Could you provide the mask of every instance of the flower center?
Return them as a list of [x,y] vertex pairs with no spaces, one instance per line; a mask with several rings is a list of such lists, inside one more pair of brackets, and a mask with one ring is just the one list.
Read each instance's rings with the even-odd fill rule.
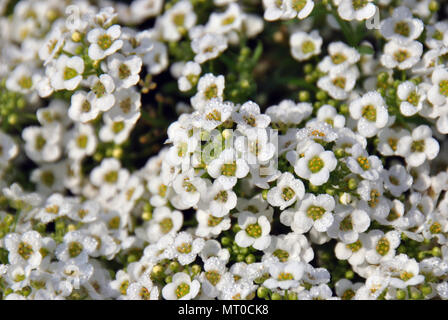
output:
[[102,82],[98,80],[92,88],[93,93],[94,92],[98,99],[105,95],[106,91],[106,89]]
[[234,176],[236,172],[236,164],[234,161],[233,163],[225,164],[222,165],[221,170],[221,174],[225,176]]
[[442,227],[441,229],[441,224],[439,222],[435,222],[430,226],[429,230],[431,234],[436,234],[441,233]]
[[444,96],[448,97],[448,80],[443,80],[439,82],[439,90],[440,94],[444,95]]
[[424,152],[425,148],[425,144],[424,140],[416,140],[418,141],[413,141],[411,145],[411,151],[414,152]]
[[396,151],[397,149],[397,145],[398,139],[391,137],[389,137],[388,140],[388,144],[393,151]]
[[187,254],[191,252],[192,251],[192,247],[190,243],[186,242],[183,243],[177,247],[177,251],[182,254]]
[[41,135],[37,135],[35,139],[35,147],[37,151],[41,151],[44,147],[46,143],[46,139]]
[[231,15],[227,17],[222,20],[221,24],[224,25],[228,25],[233,23],[236,19],[237,18],[233,15]]
[[196,192],[197,190],[197,189],[190,181],[189,183],[189,178],[185,178],[182,185],[185,191],[188,192]]
[[386,220],[390,222],[394,221],[400,217],[400,215],[396,210],[395,208],[392,208],[389,213],[386,219]]
[[167,190],[167,186],[164,184],[160,184],[158,189],[158,193],[161,197],[165,197],[166,195]]
[[390,244],[389,240],[385,237],[382,237],[377,243],[376,248],[377,253],[381,255],[382,256],[384,256],[389,252],[390,248]]
[[178,27],[180,27],[184,26],[185,20],[185,15],[186,14],[180,13],[172,15],[172,19],[173,23]]
[[324,208],[317,206],[313,206],[315,205],[311,206],[307,209],[307,216],[315,221],[319,219],[324,215],[326,211]]
[[123,80],[129,77],[131,73],[131,71],[129,67],[124,63],[123,63],[119,66],[118,71],[118,75],[121,80]]
[[83,104],[81,105],[81,109],[83,113],[85,113],[90,112],[91,108],[91,105],[89,101],[88,100],[84,100]]
[[410,28],[407,22],[405,21],[401,21],[396,23],[394,28],[394,32],[401,35],[405,37],[408,37],[410,33]]
[[215,109],[214,110],[210,112],[206,115],[206,119],[210,121],[221,121],[221,112]]
[[352,5],[354,10],[359,10],[363,8],[367,5],[369,1],[367,0],[352,0]]
[[414,274],[412,272],[402,271],[400,274],[400,279],[404,281],[407,281],[414,277]]
[[340,227],[339,227],[341,231],[348,231],[353,230],[353,226],[352,219],[351,215],[347,215],[340,223]]
[[55,177],[52,171],[43,171],[41,175],[41,180],[46,186],[50,187],[54,184],[55,180]]
[[289,253],[285,250],[280,249],[276,249],[273,253],[274,256],[278,258],[280,262],[285,262],[287,261],[289,257]]
[[371,166],[368,158],[364,156],[359,156],[357,159],[357,161],[359,165],[364,171],[369,170]]
[[186,283],[183,283],[179,284],[175,291],[175,293],[178,299],[182,298],[190,292],[190,285],[189,285]]
[[318,156],[316,156],[309,160],[308,165],[309,170],[313,173],[316,173],[320,171],[324,166],[325,165],[323,160]]
[[70,80],[77,76],[79,72],[74,69],[69,67],[65,67],[64,72],[64,80]]
[[129,113],[131,109],[132,101],[131,103],[131,98],[127,97],[126,99],[121,100],[119,105],[123,113]]
[[262,229],[260,225],[258,223],[254,223],[247,226],[245,230],[248,235],[254,238],[258,238],[261,237],[262,233]]
[[114,170],[110,170],[112,171],[107,172],[104,177],[104,181],[111,184],[115,183],[118,179],[118,172]]
[[280,281],[293,280],[294,278],[292,274],[290,273],[284,272],[280,272],[277,278]]
[[362,244],[360,240],[358,240],[355,242],[350,244],[346,244],[346,247],[352,251],[352,252],[356,252],[358,251],[362,248]]
[[204,92],[204,96],[205,96],[207,100],[209,100],[213,98],[216,98],[218,94],[218,88],[216,84],[213,84],[206,88],[206,90]]
[[32,86],[32,81],[31,77],[27,76],[22,76],[18,81],[19,86],[24,89],[30,89]]
[[129,282],[130,281],[126,280],[122,282],[119,288],[120,292],[122,295],[126,295],[127,291],[127,289],[129,286]]
[[208,281],[214,286],[219,282],[221,278],[221,274],[217,271],[216,270],[212,270],[205,273],[205,275]]
[[25,260],[28,260],[33,252],[32,246],[29,244],[25,242],[21,242],[18,246],[18,252],[21,257]]
[[355,296],[355,292],[351,289],[346,290],[342,295],[341,298],[343,300],[350,300]]
[[290,187],[286,187],[282,189],[282,195],[281,193],[282,198],[284,201],[288,201],[292,199],[295,195],[295,191],[291,188]]
[[408,51],[403,49],[398,49],[394,54],[394,59],[400,63],[408,59],[411,55]]
[[303,53],[306,54],[314,52],[316,47],[315,46],[314,42],[310,40],[307,40],[303,42],[301,48]]
[[173,224],[172,219],[168,218],[163,218],[165,219],[161,220],[159,224],[161,229],[162,233],[166,234],[173,228]]
[[372,105],[367,105],[362,108],[362,116],[369,121],[373,122],[376,121],[376,108]]
[[342,89],[344,89],[346,85],[346,78],[341,76],[342,77],[336,77],[336,78],[332,80],[333,85]]
[[144,287],[143,286],[140,290],[139,295],[142,299],[143,300],[150,300],[150,293],[148,289]]
[[88,140],[88,137],[85,135],[79,135],[76,139],[76,144],[79,148],[84,149],[86,148]]
[[299,12],[304,8],[307,2],[307,0],[292,0],[291,3],[292,8],[296,11]]
[[216,217],[212,215],[209,215],[208,219],[207,224],[209,227],[214,227],[220,224],[223,219],[223,218]]
[[412,91],[409,95],[407,99],[407,102],[415,106],[417,106],[419,102],[420,98],[416,91]]
[[113,218],[109,220],[109,221],[108,225],[110,229],[115,229],[115,230],[119,228],[121,219],[119,218],[121,217],[117,216]]
[[81,254],[81,253],[83,249],[83,245],[76,241],[72,241],[74,242],[70,242],[68,246],[68,252],[70,257],[73,258],[74,258]]
[[331,56],[331,58],[333,63],[338,65],[339,64],[340,64],[346,61],[347,59],[347,57],[342,53],[337,53]]
[[218,192],[214,198],[215,201],[219,201],[223,203],[227,202],[228,198],[228,192],[224,190],[223,190],[219,192]]
[[53,214],[58,214],[60,206],[59,208],[59,206],[55,204],[56,205],[53,205],[46,207],[45,211],[48,213]]
[[97,43],[99,47],[103,50],[107,50],[112,44],[112,40],[110,36],[106,34],[102,34],[104,35],[99,36],[97,40]]

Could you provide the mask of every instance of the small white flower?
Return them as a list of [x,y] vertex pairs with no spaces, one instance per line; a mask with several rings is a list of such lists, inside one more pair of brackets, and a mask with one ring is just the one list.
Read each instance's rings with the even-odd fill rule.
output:
[[336,212],[334,216],[334,222],[328,231],[328,235],[333,238],[338,238],[344,243],[353,243],[357,241],[359,237],[359,235],[367,230],[370,224],[370,220],[369,216],[365,211],[357,209],[349,208],[342,208]]
[[238,217],[238,224],[242,230],[238,231],[238,232],[235,236],[235,241],[239,247],[247,247],[251,246],[258,250],[263,250],[267,248],[270,244],[271,240],[271,236],[269,234],[271,230],[271,225],[265,216],[261,216],[257,218],[255,215],[249,212],[242,212]]
[[418,38],[423,31],[424,27],[423,22],[419,19],[414,18],[410,10],[406,7],[402,6],[395,9],[391,17],[384,20],[381,23],[380,31],[384,38],[388,40],[397,40],[402,42],[406,42],[414,40]]
[[365,179],[374,181],[378,179],[381,171],[383,167],[380,159],[376,156],[369,156],[366,150],[362,148],[360,144],[356,144],[352,149],[352,153],[350,157],[347,158],[347,166],[353,173],[358,174]]
[[389,118],[385,102],[381,95],[375,91],[370,91],[352,102],[349,107],[350,115],[353,119],[358,120],[357,127],[359,133],[363,136],[369,138],[377,134],[380,129],[385,127]]
[[107,74],[103,74],[98,77],[91,75],[87,80],[90,85],[91,90],[87,96],[92,109],[98,109],[101,111],[106,111],[111,109],[115,102],[115,97],[113,93],[115,89],[115,85],[112,77]]
[[51,126],[43,127],[31,126],[24,129],[22,133],[22,137],[25,141],[25,151],[28,157],[37,162],[52,162],[56,160],[60,157],[61,153],[60,145],[61,135],[61,126]]
[[202,70],[200,65],[197,63],[193,61],[189,61],[183,66],[181,75],[178,80],[178,84],[179,90],[184,92],[190,90],[196,85]]
[[276,262],[269,265],[269,272],[272,277],[268,279],[262,284],[269,289],[273,289],[278,288],[286,290],[297,287],[298,283],[302,278],[304,271],[304,267],[302,263],[295,261],[289,261],[284,263]]
[[5,248],[9,251],[8,259],[10,264],[14,265],[18,264],[19,265],[27,266],[31,268],[35,268],[39,266],[42,260],[42,256],[40,252],[41,247],[42,243],[41,236],[37,231],[28,231],[23,234],[11,233],[7,234],[4,240],[4,244]]
[[405,81],[398,86],[397,90],[397,94],[398,98],[402,101],[400,105],[400,111],[403,115],[408,116],[412,116],[419,112],[423,107],[423,103],[426,98],[426,90],[421,86],[423,85],[416,86],[413,82],[409,81]]
[[67,135],[67,146],[68,156],[72,159],[78,160],[91,155],[95,152],[97,144],[97,139],[94,130],[91,125],[85,124],[77,124]]
[[117,193],[118,189],[124,187],[129,177],[129,173],[127,169],[121,168],[121,163],[117,159],[113,158],[106,158],[102,160],[101,164],[93,169],[90,174],[90,179],[92,183],[100,189],[100,194],[106,198],[113,197]]
[[377,8],[373,2],[373,0],[360,1],[356,0],[341,0],[341,1],[338,7],[338,13],[341,18],[348,21],[355,20],[360,21],[370,19],[376,12]]
[[437,106],[444,105],[448,102],[448,70],[441,68],[436,68],[432,74],[432,81],[433,85],[428,92],[428,100],[433,104]]
[[167,300],[190,300],[196,297],[198,294],[201,286],[198,280],[192,280],[188,274],[183,272],[175,273],[172,278],[172,282],[165,285],[162,290],[162,296]]
[[328,55],[318,64],[318,68],[324,72],[329,72],[339,74],[350,67],[356,63],[360,60],[360,55],[358,51],[354,48],[350,47],[343,42],[332,42],[328,47]]
[[319,186],[327,182],[330,176],[330,173],[335,169],[337,165],[337,161],[332,151],[325,150],[321,145],[317,143],[312,143],[306,150],[302,156],[300,156],[294,166],[294,170],[297,175],[302,178],[309,180],[311,184]]
[[400,233],[397,231],[390,231],[386,233],[380,230],[371,230],[367,235],[367,245],[366,258],[367,262],[373,264],[377,264],[381,262],[394,257],[395,255],[395,249],[399,246],[400,242]]
[[195,54],[194,61],[200,64],[204,63],[206,61],[211,60],[219,56],[222,52],[226,50],[228,45],[226,37],[220,34],[210,33],[206,33],[200,37],[194,38],[191,42],[191,48]]
[[78,86],[83,78],[84,66],[84,62],[81,58],[77,56],[69,57],[65,55],[61,55],[55,62],[54,71],[50,77],[51,85],[55,90],[75,90]]
[[107,62],[107,66],[109,74],[113,77],[115,84],[117,88],[129,88],[132,86],[137,84],[140,78],[139,75],[141,68],[142,64],[142,60],[139,56],[135,55],[130,56],[126,57],[119,53],[116,53],[108,57]]
[[347,99],[355,86],[357,80],[359,76],[359,72],[356,66],[348,67],[348,69],[343,71],[337,72],[331,72],[327,75],[322,77],[318,79],[317,85],[320,89],[324,90],[333,98],[339,100],[343,100]]
[[88,95],[85,91],[79,90],[71,96],[71,103],[70,107],[68,111],[68,116],[74,121],[78,121],[84,123],[88,122],[92,120],[96,119],[101,110],[97,104],[93,105],[89,100]]
[[400,70],[410,69],[419,62],[423,51],[423,46],[420,42],[416,41],[412,41],[404,43],[401,43],[395,40],[390,40],[384,47],[384,52],[380,59],[383,66],[390,69],[398,68]]
[[285,11],[284,16],[290,19],[292,19],[296,17],[300,19],[304,19],[311,14],[312,11],[314,7],[314,1],[312,0],[284,0],[285,6]]
[[384,185],[386,189],[388,189],[393,196],[398,197],[404,192],[410,189],[413,181],[412,177],[402,165],[396,165],[392,166],[389,170],[382,170],[384,181]]
[[322,39],[319,34],[319,33],[316,29],[309,34],[301,31],[294,32],[291,36],[289,42],[292,56],[299,61],[304,61],[315,55],[319,55],[321,51]]
[[155,75],[159,74],[163,71],[168,67],[168,53],[166,45],[164,43],[157,41],[153,41],[152,45],[152,49],[147,52],[142,58],[143,62],[147,69],[148,73]]
[[213,160],[207,167],[207,171],[211,177],[215,178],[225,188],[232,188],[236,184],[238,179],[244,178],[249,172],[249,168],[245,160],[240,158],[236,158],[236,152],[232,149],[227,149],[220,153],[218,158]]
[[17,156],[19,150],[17,145],[12,138],[8,135],[0,131],[0,166],[6,165],[8,162]]
[[313,227],[319,232],[326,232],[333,223],[334,219],[332,210],[333,211],[335,207],[335,203],[334,198],[326,194],[320,194],[317,196],[307,193],[301,202],[296,205],[296,211],[293,215],[293,218],[291,222],[291,229],[295,232],[301,234],[308,232]]
[[197,110],[203,110],[208,102],[214,99],[222,101],[223,93],[225,86],[225,79],[223,75],[215,76],[211,73],[207,73],[200,78],[197,85],[197,93],[191,99],[191,103],[193,107]]
[[93,60],[100,60],[106,57],[111,55],[120,49],[123,45],[123,40],[119,39],[121,34],[121,27],[118,25],[113,25],[106,30],[99,28],[92,29],[87,35],[87,39],[90,44],[88,51],[89,57]]
[[183,0],[178,2],[169,9],[165,11],[162,18],[158,20],[158,26],[161,30],[161,34],[163,38],[168,41],[179,41],[184,34],[195,25],[197,17],[193,9],[193,6],[190,1]]
[[273,206],[278,206],[282,210],[291,205],[298,200],[302,199],[305,193],[305,188],[303,182],[300,180],[295,178],[292,174],[288,172],[284,172],[277,180],[277,185],[269,190],[267,197],[267,201]]
[[435,158],[438,154],[440,149],[439,143],[432,136],[432,131],[430,127],[426,125],[420,125],[412,131],[411,135],[407,135],[400,138],[397,149],[397,153],[405,158],[408,165],[413,167],[417,167],[423,164],[427,160],[431,160]]
[[175,258],[182,265],[187,265],[193,262],[196,258],[197,254],[201,252],[204,246],[204,239],[200,238],[193,239],[192,235],[186,232],[179,232],[173,242],[167,250],[167,255],[165,256],[169,259]]

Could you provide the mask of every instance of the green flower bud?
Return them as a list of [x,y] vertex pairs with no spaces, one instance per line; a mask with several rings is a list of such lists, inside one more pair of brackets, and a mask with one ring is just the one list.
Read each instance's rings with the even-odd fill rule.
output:
[[326,92],[322,90],[319,90],[316,94],[316,99],[320,101],[326,100],[327,98],[328,97]]
[[199,264],[194,264],[191,268],[191,273],[192,271],[193,275],[198,275],[201,271],[201,266],[197,265]]
[[441,249],[438,247],[433,247],[431,251],[432,255],[436,257],[440,257],[441,255]]
[[256,259],[254,255],[252,254],[250,254],[246,256],[245,261],[247,264],[251,264],[257,261],[256,260]]
[[269,190],[265,189],[262,191],[262,198],[265,200],[267,200],[267,195]]
[[345,273],[345,278],[346,278],[350,280],[354,278],[354,272],[351,270],[347,270]]
[[281,295],[277,293],[274,293],[271,295],[271,299],[274,300],[282,300],[282,296]]
[[237,262],[243,262],[245,260],[245,256],[242,254],[238,254],[236,257]]
[[257,290],[257,296],[262,299],[263,299],[267,297],[269,293],[269,289],[268,289],[265,287],[260,286]]
[[396,298],[399,300],[404,300],[406,297],[406,292],[404,290],[400,289],[399,289],[397,290],[396,291]]
[[304,69],[303,69],[305,74],[309,74],[313,72],[314,68],[313,65],[308,63],[309,64],[305,64]]
[[299,94],[299,99],[302,103],[303,102],[309,101],[310,97],[310,93],[307,91],[300,91]]
[[348,182],[348,186],[350,190],[355,190],[357,188],[358,184],[357,180],[354,178],[350,178]]
[[179,269],[180,265],[177,261],[173,261],[171,262],[170,262],[169,266],[168,266],[170,270],[174,271],[172,272],[177,272]]
[[437,3],[439,2],[434,0],[430,2],[428,7],[431,12],[435,12],[439,11],[440,7],[439,3]]
[[221,244],[225,247],[230,245],[232,243],[232,239],[228,237],[223,237],[221,240]]

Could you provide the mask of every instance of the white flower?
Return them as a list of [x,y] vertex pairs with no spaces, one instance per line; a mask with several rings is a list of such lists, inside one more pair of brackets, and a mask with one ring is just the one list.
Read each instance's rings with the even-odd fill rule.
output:
[[397,153],[405,158],[408,165],[413,167],[417,167],[423,164],[427,160],[432,160],[438,155],[440,147],[438,142],[432,136],[432,131],[430,127],[426,125],[420,125],[412,131],[411,135],[407,135],[400,138],[397,149]]
[[118,25],[113,25],[106,30],[99,28],[92,29],[87,35],[87,39],[90,44],[88,51],[89,57],[93,60],[100,60],[106,57],[111,55],[120,49],[123,45],[123,40],[119,39],[121,34],[121,27]]
[[99,132],[99,138],[103,141],[107,142],[112,141],[116,144],[119,145],[125,142],[128,138],[132,129],[134,128],[135,124],[140,117],[140,113],[134,113],[132,117],[125,118],[116,116],[110,113],[105,113],[103,117],[104,123]]
[[139,75],[141,68],[142,64],[142,60],[139,56],[135,55],[130,56],[126,57],[119,53],[116,53],[108,57],[107,62],[107,66],[109,74],[113,77],[115,84],[117,88],[129,88],[132,86],[137,84],[140,78]]
[[33,72],[32,67],[24,64],[20,64],[11,72],[7,78],[6,83],[6,88],[12,91],[19,92],[23,94],[27,94],[31,93],[38,84],[39,77]]
[[19,150],[17,145],[12,138],[8,135],[0,131],[0,166],[6,165],[8,162],[17,156]]
[[357,209],[349,208],[342,208],[336,212],[334,216],[334,222],[328,231],[328,235],[333,238],[338,238],[344,243],[353,243],[357,241],[360,234],[366,231],[370,224],[370,220],[369,216],[365,211]]
[[277,185],[269,190],[267,196],[267,200],[270,205],[280,207],[280,210],[284,210],[287,207],[291,205],[298,200],[302,199],[305,193],[305,188],[303,182],[300,180],[295,178],[292,174],[288,172],[284,172],[277,180]]
[[182,226],[183,222],[183,214],[179,211],[176,210],[172,211],[167,207],[159,207],[154,210],[153,215],[153,219],[150,220],[150,225],[147,230],[147,234],[149,242],[152,243],[157,242],[162,236],[167,235],[172,235],[176,233]]
[[419,62],[423,51],[423,46],[420,42],[416,41],[412,41],[404,43],[401,43],[395,40],[390,40],[384,47],[384,52],[380,59],[381,63],[387,68],[392,69],[397,68],[401,70],[410,69]]
[[74,121],[78,121],[84,123],[88,122],[95,119],[101,111],[97,104],[93,105],[89,100],[87,93],[81,90],[79,90],[71,96],[71,103],[70,107],[68,111],[68,116]]
[[41,247],[42,243],[41,236],[37,231],[28,231],[23,234],[11,233],[7,234],[4,240],[4,244],[5,248],[9,251],[8,259],[9,263],[13,265],[17,264],[25,266],[32,268],[38,267],[42,260],[42,256],[40,252]]
[[177,194],[179,198],[178,202],[173,200],[173,204],[177,209],[183,209],[196,206],[200,199],[202,194],[203,196],[206,192],[206,182],[200,177],[196,176],[193,167],[187,171],[180,173],[174,180],[172,186],[174,190]]
[[236,157],[236,152],[232,149],[227,149],[222,151],[218,158],[214,159],[207,167],[207,171],[211,177],[215,178],[224,188],[232,188],[236,184],[238,179],[244,178],[249,172],[249,168],[245,160]]
[[381,154],[385,156],[389,156],[398,155],[398,145],[399,141],[402,137],[409,136],[409,131],[405,129],[401,128],[395,129],[388,128],[386,127],[381,130],[378,134],[379,141],[377,149]]
[[113,197],[117,193],[118,189],[124,187],[129,177],[129,173],[127,169],[121,168],[121,163],[117,159],[113,158],[106,158],[102,160],[101,164],[93,169],[90,174],[90,179],[92,183],[100,189],[100,194],[106,198]]
[[25,141],[25,151],[28,157],[37,162],[52,162],[56,160],[60,157],[61,153],[60,145],[61,135],[61,126],[51,126],[43,127],[31,126],[26,128],[22,132],[22,137]]
[[309,180],[311,184],[319,186],[327,182],[330,176],[330,172],[331,172],[335,169],[337,165],[337,161],[332,151],[325,150],[321,145],[317,143],[313,143],[307,148],[302,156],[300,156],[294,166],[294,170],[297,175],[302,178]]
[[396,165],[392,166],[389,170],[382,170],[384,181],[384,185],[386,189],[388,189],[393,196],[398,197],[404,192],[408,190],[411,186],[413,181],[412,177],[402,165]]
[[352,283],[350,280],[346,279],[341,279],[336,282],[335,287],[336,295],[340,297],[341,297],[342,300],[352,300],[355,295],[358,289],[362,286],[362,282]]
[[204,246],[204,239],[200,238],[193,239],[192,235],[186,232],[179,232],[175,238],[174,241],[167,251],[168,251],[167,256],[168,259],[172,259],[175,258],[182,265],[187,265],[193,262],[196,258],[197,254],[201,252]]
[[406,42],[414,40],[418,38],[423,31],[424,27],[423,22],[419,19],[414,18],[410,10],[406,7],[402,6],[395,9],[391,17],[386,19],[381,22],[380,33],[381,31],[382,36],[388,40],[397,40],[402,42]]
[[410,259],[406,254],[400,254],[392,259],[383,262],[381,266],[385,271],[391,273],[390,285],[396,288],[404,289],[409,286],[414,286],[419,284],[424,281],[424,276],[419,274],[420,271],[418,262],[414,259]]
[[350,115],[353,119],[358,120],[357,127],[359,133],[363,136],[369,138],[377,134],[380,129],[385,127],[389,118],[385,102],[381,95],[375,91],[370,91],[352,102],[349,107]]
[[337,72],[331,72],[327,75],[322,77],[318,79],[317,85],[320,89],[324,90],[333,98],[339,100],[343,100],[347,99],[355,86],[357,80],[359,76],[359,72],[356,66],[348,67],[348,69],[343,71]]
[[195,25],[197,17],[193,9],[193,6],[190,1],[183,0],[176,3],[169,9],[165,11],[161,19],[157,20],[160,25],[156,25],[161,29],[161,34],[163,38],[168,41],[178,41],[181,39],[182,35],[186,33],[189,29]]
[[263,282],[263,286],[267,287],[269,289],[273,289],[277,288],[284,289],[290,289],[296,287],[302,278],[304,271],[304,267],[302,263],[295,261],[289,261],[284,263],[276,262],[269,265],[269,272],[272,277]]
[[227,7],[225,12],[219,13],[214,12],[210,14],[209,19],[205,27],[207,32],[216,33],[227,34],[233,31],[240,31],[243,21],[245,15],[243,15],[242,10],[239,4],[235,3],[230,3]]
[[235,241],[239,247],[247,247],[251,246],[255,249],[259,250],[263,250],[267,248],[270,244],[271,240],[271,236],[269,234],[271,230],[271,225],[268,220],[265,216],[261,216],[257,218],[253,213],[249,212],[242,212],[238,217],[238,224],[241,229],[235,236]]
[[94,130],[91,125],[85,124],[77,124],[67,135],[67,142],[66,147],[70,158],[78,160],[91,155],[95,152],[97,144],[97,139]]
[[274,259],[276,261],[280,262],[295,261],[299,261],[310,262],[314,257],[314,253],[307,238],[303,235],[294,233],[290,233],[277,236],[272,236],[270,246],[264,250],[265,254],[263,256],[262,261]]
[[367,249],[366,254],[366,260],[371,264],[377,264],[381,262],[394,257],[395,255],[395,249],[399,246],[400,242],[400,233],[397,231],[390,231],[386,233],[380,230],[371,230],[367,235],[366,245]]
[[87,96],[91,106],[94,109],[98,109],[101,111],[106,111],[111,109],[115,102],[115,97],[113,93],[115,89],[115,85],[112,77],[107,74],[103,74],[98,77],[93,75],[88,78],[87,80],[90,85],[90,91]]
[[281,101],[278,105],[271,106],[266,109],[265,114],[271,118],[271,122],[275,123],[294,124],[298,124],[311,115],[313,109],[311,104],[305,102],[296,104],[294,101],[287,99]]
[[141,281],[130,283],[127,288],[126,293],[128,299],[133,300],[159,300],[159,289],[157,286],[153,285],[151,280]]
[[155,75],[159,74],[163,71],[168,67],[168,54],[166,45],[164,43],[157,41],[153,41],[152,45],[152,49],[147,52],[142,58],[143,62],[147,69],[148,73]]
[[225,122],[231,117],[232,112],[234,108],[233,104],[229,102],[221,102],[220,99],[214,98],[205,104],[204,110],[200,114],[200,118],[198,126],[202,128],[207,131],[211,131]]
[[188,91],[190,90],[196,85],[202,70],[200,65],[197,63],[193,61],[188,61],[183,67],[182,69],[182,73],[178,80],[178,86],[180,91]]
[[400,111],[403,115],[408,116],[412,116],[419,112],[423,107],[423,103],[426,98],[426,91],[421,84],[417,86],[411,81],[405,81],[398,86],[397,90],[397,94],[398,98],[402,101],[400,105]]
[[338,7],[338,13],[341,18],[348,21],[355,20],[360,21],[369,19],[374,15],[377,8],[372,0],[361,1],[355,0],[341,0],[341,1]]
[[284,0],[285,6],[285,11],[284,16],[290,19],[292,19],[296,17],[300,19],[304,19],[311,14],[312,11],[314,7],[314,1],[312,0]]
[[338,242],[335,247],[335,254],[338,259],[343,260],[347,260],[352,266],[356,266],[360,265],[365,262],[366,242],[367,237],[365,233],[361,233],[363,234],[359,234],[359,239],[353,243],[347,244],[343,242]]
[[345,124],[345,120],[346,121],[344,116],[339,114],[338,113],[335,107],[331,106],[332,105],[325,104],[320,107],[317,112],[317,118],[319,121],[327,123],[331,125],[332,127],[337,128],[343,128]]
[[383,168],[381,160],[376,156],[369,156],[365,149],[363,149],[360,144],[356,144],[352,149],[351,156],[347,158],[347,166],[353,173],[358,174],[365,179],[374,181],[378,179],[382,169]]
[[319,33],[316,29],[309,34],[301,31],[297,31],[292,34],[289,42],[292,56],[299,61],[304,61],[315,55],[319,55],[321,51],[322,39],[319,34]]
[[232,189],[227,189],[216,180],[215,180],[211,188],[207,188],[207,193],[202,201],[203,203],[201,207],[207,208],[211,215],[218,218],[221,218],[228,214],[237,204],[237,197],[235,193]]
[[200,78],[197,85],[197,93],[191,99],[191,103],[193,107],[197,110],[203,110],[208,102],[214,99],[222,101],[223,93],[225,86],[225,79],[223,75],[215,76],[211,73],[207,73]]
[[437,106],[444,105],[448,102],[448,70],[441,68],[436,68],[432,74],[432,81],[433,85],[428,92],[428,100],[433,104]]
[[206,211],[202,210],[196,210],[196,219],[198,222],[198,226],[195,232],[196,235],[202,237],[214,237],[220,235],[222,231],[228,230],[231,226],[231,222],[229,217],[224,216],[218,217],[215,215],[213,210]]
[[50,77],[51,85],[55,90],[75,90],[78,86],[83,78],[84,66],[84,62],[81,58],[77,56],[69,57],[65,55],[61,55],[55,62],[54,71]]
[[204,63],[204,62],[215,58],[219,56],[222,52],[226,50],[228,45],[226,37],[220,34],[212,33],[206,33],[200,37],[194,38],[191,42],[191,48],[195,54],[194,61],[200,64]]
[[307,193],[301,202],[296,205],[296,211],[292,213],[291,229],[295,232],[301,234],[308,232],[313,227],[320,232],[326,232],[333,223],[334,219],[332,211],[334,210],[335,204],[334,198],[326,194],[320,194],[317,196]]
[[87,263],[89,254],[93,252],[99,243],[94,238],[89,236],[83,231],[78,230],[76,231],[71,231],[65,234],[62,243],[58,245],[56,249],[55,254],[59,260],[66,262],[73,262],[78,265],[82,264]]
[[239,108],[237,112],[234,112],[232,116],[233,120],[237,123],[237,128],[243,133],[254,128],[258,128],[262,129],[266,128],[269,124],[271,120],[269,116],[265,114],[261,114],[259,105],[252,101],[247,101]]
[[358,51],[354,48],[350,47],[343,42],[332,42],[328,47],[328,55],[318,64],[318,68],[324,72],[327,72],[339,74],[347,69],[356,63],[360,60],[360,55]]
[[182,272],[177,272],[179,273],[174,274],[172,278],[172,282],[165,285],[162,290],[162,295],[164,299],[169,300],[190,300],[196,297],[199,292],[200,284],[198,280],[191,280],[190,276],[186,273]]
[[283,19],[286,15],[286,0],[276,1],[278,0],[263,0],[263,6],[265,10],[264,13],[264,19],[268,21],[274,21],[279,19]]

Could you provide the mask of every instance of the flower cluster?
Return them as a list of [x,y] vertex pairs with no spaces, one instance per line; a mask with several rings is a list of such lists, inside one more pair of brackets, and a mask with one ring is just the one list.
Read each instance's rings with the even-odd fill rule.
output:
[[[443,20],[448,6],[435,1],[309,0],[259,0],[239,2],[232,0],[136,0],[130,3],[80,0],[70,1],[0,1],[0,239],[0,293],[2,299],[223,299],[307,300],[312,299],[448,299],[448,165],[446,152],[448,128],[448,22]],[[369,30],[365,25],[378,14],[382,17],[377,29]]]

